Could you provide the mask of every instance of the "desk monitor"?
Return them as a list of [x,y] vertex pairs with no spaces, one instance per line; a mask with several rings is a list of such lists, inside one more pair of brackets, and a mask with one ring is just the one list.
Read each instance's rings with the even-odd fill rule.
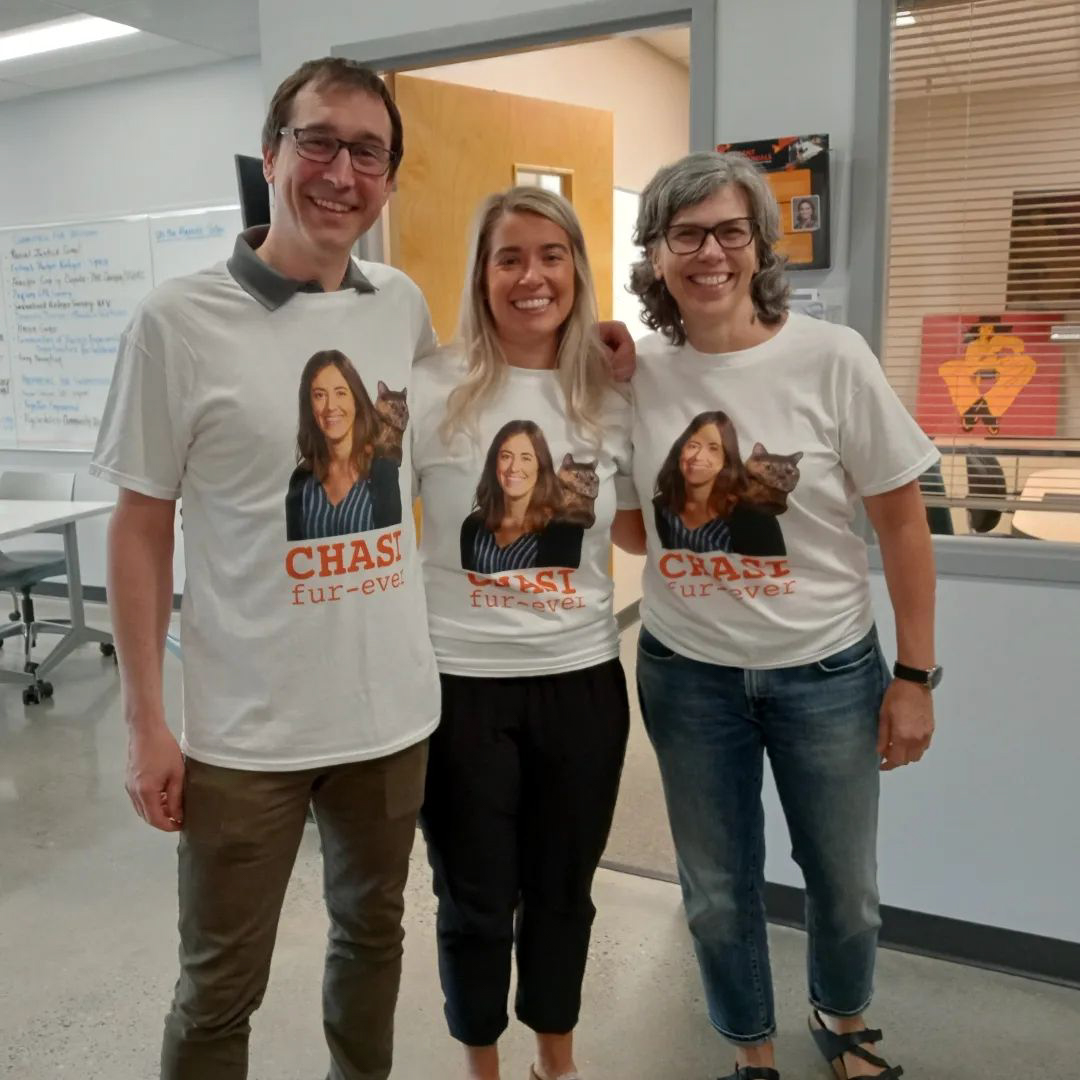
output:
[[243,227],[246,229],[254,226],[270,224],[270,211],[269,188],[263,175],[263,164],[260,158],[237,154],[234,155],[240,200]]

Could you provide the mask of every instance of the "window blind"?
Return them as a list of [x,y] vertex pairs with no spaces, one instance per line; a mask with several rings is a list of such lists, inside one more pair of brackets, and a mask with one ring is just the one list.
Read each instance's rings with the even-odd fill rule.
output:
[[891,67],[892,116],[889,230],[884,366],[893,387],[943,453],[941,474],[924,476],[923,491],[938,531],[974,532],[1080,543],[1080,2],[1051,0],[907,0],[898,4]]

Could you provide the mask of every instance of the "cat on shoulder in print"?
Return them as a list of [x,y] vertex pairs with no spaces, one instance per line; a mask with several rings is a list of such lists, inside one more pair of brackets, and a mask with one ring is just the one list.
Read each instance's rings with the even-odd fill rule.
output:
[[599,490],[599,481],[596,470],[597,462],[576,463],[571,454],[566,453],[557,474],[562,490],[562,507],[557,516],[558,520],[585,528],[591,528],[595,522],[594,502]]
[[762,513],[775,516],[783,513],[788,509],[787,500],[789,494],[795,489],[801,475],[796,465],[803,456],[802,451],[790,455],[770,454],[759,441],[754,446],[750,456],[744,464],[746,478],[744,488],[740,495],[740,502]]
[[378,383],[378,395],[374,406],[379,418],[379,426],[374,445],[374,456],[388,458],[401,465],[403,456],[403,438],[408,423],[409,413],[406,401],[407,388],[397,391],[391,391],[381,379]]

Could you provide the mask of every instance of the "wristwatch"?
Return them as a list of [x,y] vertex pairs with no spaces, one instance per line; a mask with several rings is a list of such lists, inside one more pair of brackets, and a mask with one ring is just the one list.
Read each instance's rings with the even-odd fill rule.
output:
[[893,668],[893,674],[897,678],[916,683],[925,687],[929,690],[934,690],[941,682],[943,675],[943,668],[939,664],[927,669],[918,668],[905,665],[897,661]]

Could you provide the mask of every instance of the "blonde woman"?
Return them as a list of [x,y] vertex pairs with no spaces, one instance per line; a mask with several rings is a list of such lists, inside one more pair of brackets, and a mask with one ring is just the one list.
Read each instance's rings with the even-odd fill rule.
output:
[[498,1080],[498,1040],[508,1023],[507,1001],[515,942],[518,971],[516,1016],[537,1034],[532,1080],[569,1080],[577,1076],[572,1047],[594,908],[590,885],[610,828],[627,739],[628,705],[612,607],[608,549],[619,503],[629,495],[630,409],[613,385],[596,329],[595,297],[580,224],[565,199],[537,188],[514,188],[483,203],[473,235],[458,343],[426,359],[414,369],[413,465],[423,508],[422,553],[431,632],[442,681],[442,721],[432,742],[423,823],[438,896],[439,963],[450,1033],[464,1044],[469,1080]]

